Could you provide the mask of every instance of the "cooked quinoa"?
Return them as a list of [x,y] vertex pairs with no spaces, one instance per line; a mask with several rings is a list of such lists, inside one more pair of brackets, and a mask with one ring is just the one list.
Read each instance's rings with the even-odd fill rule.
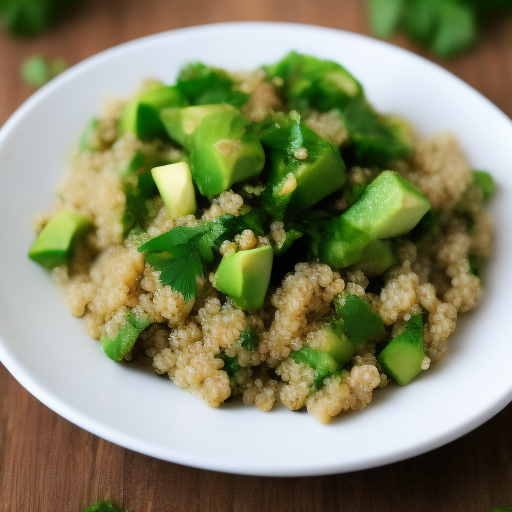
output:
[[[441,133],[425,138],[411,136],[412,152],[407,156],[392,158],[387,166],[418,188],[436,212],[436,222],[426,235],[418,238],[405,236],[393,238],[394,262],[379,276],[368,275],[356,264],[336,269],[317,258],[292,262],[280,282],[271,281],[262,308],[250,311],[237,307],[231,298],[217,289],[216,274],[211,267],[196,277],[196,295],[189,297],[162,281],[161,274],[138,248],[143,244],[178,227],[196,227],[226,216],[241,218],[265,192],[266,183],[258,177],[243,181],[199,204],[196,212],[173,219],[159,194],[145,200],[146,216],[143,228],[124,232],[123,219],[127,206],[126,180],[137,186],[137,174],[123,181],[121,175],[138,152],[146,159],[172,163],[184,160],[184,150],[167,138],[141,141],[132,133],[119,129],[124,102],[117,100],[108,104],[88,140],[89,150],[78,151],[71,160],[68,172],[58,189],[58,197],[49,214],[37,214],[33,228],[39,234],[53,214],[66,209],[82,213],[93,226],[77,245],[70,263],[53,268],[52,279],[64,288],[64,302],[74,316],[83,318],[83,328],[94,339],[115,338],[125,324],[128,313],[147,320],[132,348],[123,359],[151,365],[158,374],[167,375],[173,383],[204,400],[210,407],[217,407],[232,396],[240,395],[240,402],[268,412],[279,402],[291,410],[305,409],[323,424],[344,411],[364,409],[371,401],[374,390],[388,385],[391,379],[379,362],[379,355],[386,343],[403,333],[410,319],[420,314],[423,319],[423,372],[449,348],[449,337],[455,328],[458,315],[474,308],[483,292],[475,263],[489,257],[492,245],[493,221],[485,210],[481,189],[453,134]],[[322,329],[336,313],[336,303],[345,293],[359,297],[384,322],[386,337],[385,342],[369,340],[358,346],[340,371],[333,371],[318,384],[314,367],[293,358],[302,349],[322,350]],[[233,91],[248,95],[240,111],[255,123],[262,123],[276,112],[290,110],[282,94],[283,78],[260,69],[256,72],[232,75]],[[218,259],[271,245],[275,252],[286,249],[288,228],[285,217],[271,219],[264,233],[247,227],[219,244]],[[348,210],[358,194],[378,176],[383,168],[347,159],[346,184],[327,197],[324,208],[338,215]],[[307,126],[334,147],[352,147],[351,127],[335,108],[314,108],[310,104],[302,114]],[[280,194],[290,194],[298,187],[295,173],[287,174]],[[303,146],[293,149],[294,159],[306,162],[311,153]],[[248,332],[255,342],[243,342]]]

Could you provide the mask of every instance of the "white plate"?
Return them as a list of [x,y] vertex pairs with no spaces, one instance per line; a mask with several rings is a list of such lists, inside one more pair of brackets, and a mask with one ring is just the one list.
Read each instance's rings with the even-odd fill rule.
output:
[[[512,286],[510,269],[512,198],[512,122],[486,99],[443,69],[415,55],[370,38],[325,28],[277,23],[235,23],[184,29],[149,37],[112,48],[73,67],[29,98],[0,130],[0,259],[2,271],[0,293],[0,359],[12,374],[29,391],[57,413],[85,429],[124,447],[169,461],[215,470],[256,475],[310,475],[359,470],[404,459],[447,443],[473,429],[501,410],[512,399],[512,344],[509,297]],[[105,95],[129,95],[143,78],[151,76],[172,82],[183,63],[199,60],[233,70],[248,69],[280,59],[291,49],[341,62],[362,81],[370,99],[380,111],[398,113],[412,121],[424,135],[444,129],[454,131],[473,167],[491,170],[501,188],[492,206],[498,228],[496,253],[486,275],[486,292],[479,308],[461,321],[449,343],[449,350],[444,360],[406,387],[391,386],[378,392],[367,410],[343,416],[324,427],[307,414],[290,412],[282,406],[267,414],[237,402],[213,410],[166,379],[129,365],[113,363],[102,354],[98,343],[81,332],[81,321],[69,315],[47,273],[25,257],[34,236],[30,226],[33,213],[49,208],[57,182],[65,170],[67,157],[86,121],[98,111]]]

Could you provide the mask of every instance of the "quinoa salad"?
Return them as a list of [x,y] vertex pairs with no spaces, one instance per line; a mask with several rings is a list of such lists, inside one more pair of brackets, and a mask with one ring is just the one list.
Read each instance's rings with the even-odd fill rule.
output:
[[35,240],[28,257],[51,271],[52,279],[63,288],[65,304],[110,360],[144,363],[215,408],[232,397],[267,412],[280,402],[290,410],[305,409],[323,424],[350,410],[362,410],[371,402],[374,391],[393,382],[406,386],[445,354],[459,315],[474,308],[482,293],[481,272],[492,250],[493,222],[485,207],[496,188],[488,171],[471,169],[452,133],[441,133],[422,139],[405,119],[377,112],[367,100],[362,85],[340,64],[292,52],[279,62],[253,71],[232,73],[197,62],[183,67],[174,85],[147,79],[132,98],[107,100],[102,113],[85,127],[51,209],[34,217]]

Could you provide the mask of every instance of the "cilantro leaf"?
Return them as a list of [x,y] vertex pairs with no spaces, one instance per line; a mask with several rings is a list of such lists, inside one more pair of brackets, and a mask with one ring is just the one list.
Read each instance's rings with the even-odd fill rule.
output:
[[151,253],[146,256],[146,260],[156,270],[161,272],[160,276],[160,280],[164,286],[170,285],[172,289],[182,294],[186,302],[197,295],[197,290],[196,277],[203,275],[203,268],[201,259],[191,248],[184,246],[177,246],[172,249],[172,252]]
[[405,0],[368,0],[368,3],[370,22],[373,33],[378,37],[383,38],[387,38],[391,36],[399,24]]
[[214,260],[213,249],[219,249],[223,241],[231,238],[245,229],[254,229],[261,228],[261,234],[263,230],[255,213],[250,212],[242,216],[224,215],[211,221],[195,226],[179,226],[150,240],[139,247],[139,252],[146,252],[146,261],[157,270],[161,271],[160,280],[164,286],[168,285],[183,295],[185,300],[189,300],[197,294],[196,277],[203,275],[203,264],[210,263]]
[[248,327],[241,332],[240,337],[240,342],[241,346],[247,350],[252,351],[256,350],[259,343],[259,337],[252,329]]

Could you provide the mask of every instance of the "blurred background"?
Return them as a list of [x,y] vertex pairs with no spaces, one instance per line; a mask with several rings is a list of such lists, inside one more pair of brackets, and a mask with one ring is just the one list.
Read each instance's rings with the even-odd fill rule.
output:
[[[101,498],[111,498],[135,511],[289,511],[369,511],[373,510],[486,511],[512,504],[512,482],[511,405],[476,431],[444,447],[408,461],[356,473],[312,478],[275,479],[228,475],[178,466],[140,455],[97,438],[62,419],[29,395],[0,364],[0,512],[31,511],[77,511]],[[234,21],[283,21],[320,25],[380,37],[440,64],[480,91],[510,117],[512,112],[512,0],[294,0],[0,0],[0,126],[35,89],[64,69],[100,51],[139,37],[187,26]]]

